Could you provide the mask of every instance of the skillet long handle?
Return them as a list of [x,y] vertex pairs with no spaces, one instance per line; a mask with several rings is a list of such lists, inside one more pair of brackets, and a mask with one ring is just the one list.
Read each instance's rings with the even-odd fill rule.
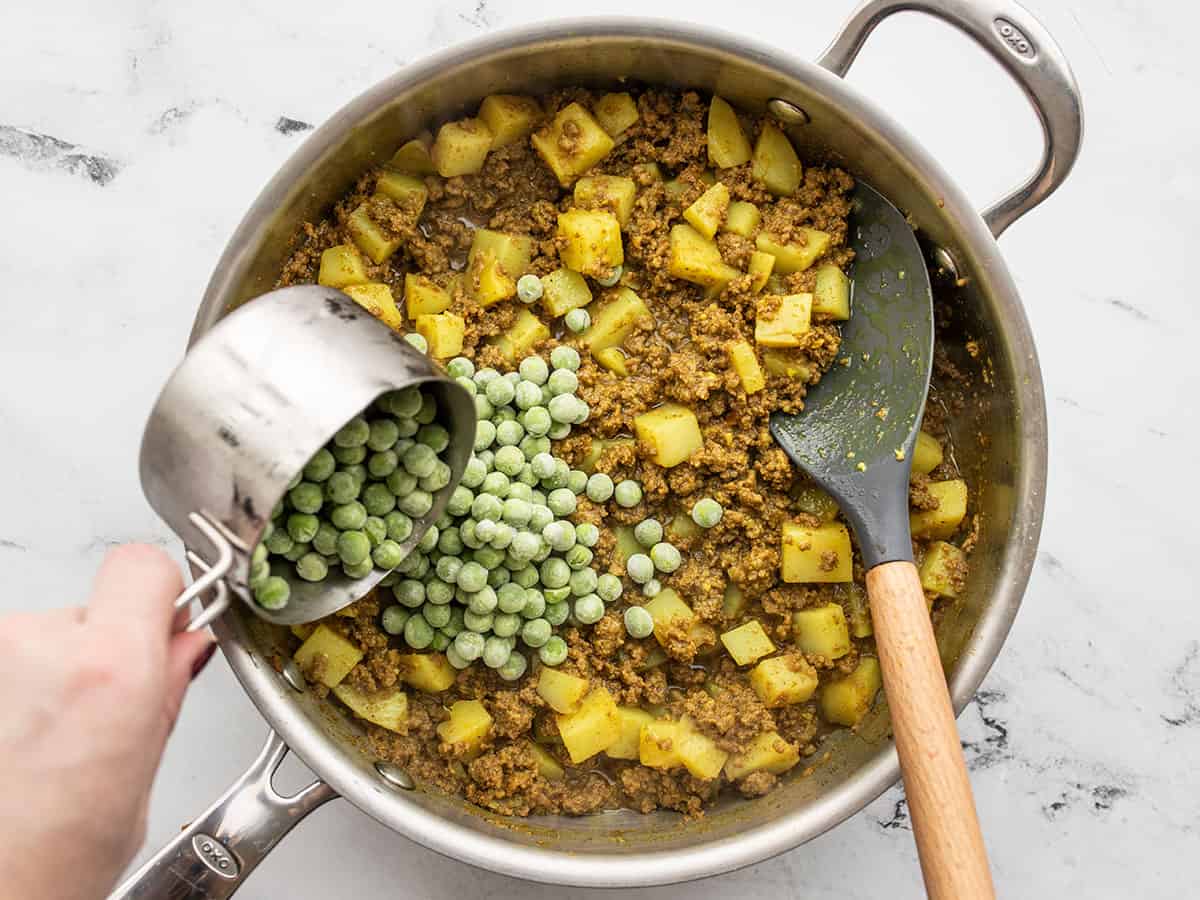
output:
[[996,896],[945,679],[917,570],[911,561],[882,563],[867,572],[867,586],[873,623],[895,740],[901,763],[904,784],[927,893],[934,900],[974,900]]

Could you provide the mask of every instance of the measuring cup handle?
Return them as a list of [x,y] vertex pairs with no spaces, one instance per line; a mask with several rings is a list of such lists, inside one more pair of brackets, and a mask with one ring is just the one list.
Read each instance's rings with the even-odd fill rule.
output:
[[1079,153],[1083,129],[1082,100],[1078,84],[1062,50],[1040,23],[1014,0],[867,0],[851,16],[841,31],[816,62],[840,77],[845,75],[870,34],[880,22],[897,12],[918,11],[941,19],[967,35],[992,56],[1020,86],[1036,112],[1043,132],[1044,150],[1038,169],[1030,178],[984,212],[983,219],[995,237],[1054,192],[1068,175]]
[[187,559],[202,574],[177,597],[174,603],[176,611],[186,609],[192,601],[201,597],[210,589],[215,590],[215,596],[196,617],[187,622],[183,630],[191,632],[205,628],[228,608],[230,601],[230,591],[224,579],[234,561],[233,547],[223,533],[206,517],[198,513],[191,513],[188,519],[210,542],[216,551],[216,561],[210,564],[192,550],[187,551]]

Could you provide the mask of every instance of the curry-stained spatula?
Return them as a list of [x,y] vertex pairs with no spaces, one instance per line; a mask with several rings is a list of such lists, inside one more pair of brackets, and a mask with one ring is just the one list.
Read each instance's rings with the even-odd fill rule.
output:
[[928,391],[934,342],[931,286],[920,247],[904,216],[876,191],[860,182],[854,191],[850,230],[856,256],[851,275],[853,314],[843,327],[840,359],[809,392],[801,414],[772,413],[770,431],[790,459],[836,499],[855,532],[862,553],[875,636],[905,788],[927,890],[935,898],[993,897],[994,891],[946,683],[912,551],[908,512],[908,487],[912,454]]

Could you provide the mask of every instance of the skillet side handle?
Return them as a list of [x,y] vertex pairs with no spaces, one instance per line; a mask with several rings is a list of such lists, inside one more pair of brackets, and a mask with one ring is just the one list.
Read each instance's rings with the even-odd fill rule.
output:
[[898,11],[918,11],[939,18],[966,34],[990,54],[1019,85],[1033,107],[1043,129],[1044,147],[1040,166],[1028,180],[983,213],[984,222],[997,238],[1015,221],[1047,198],[1066,179],[1079,153],[1083,131],[1082,99],[1077,81],[1058,44],[1029,12],[1012,0],[868,0],[857,9],[816,63],[843,78],[872,31],[882,21]]
[[264,748],[252,765],[218,800],[110,894],[109,900],[219,900],[232,896],[267,853],[307,814],[338,795],[322,781],[314,782],[291,797],[282,797],[273,787],[272,778],[288,750],[282,739],[272,731]]

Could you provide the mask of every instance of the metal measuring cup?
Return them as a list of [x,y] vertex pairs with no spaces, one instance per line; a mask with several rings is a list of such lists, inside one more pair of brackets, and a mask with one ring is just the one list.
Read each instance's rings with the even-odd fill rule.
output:
[[250,556],[291,480],[343,425],[385,392],[419,385],[437,401],[437,419],[451,435],[444,459],[451,469],[451,482],[435,494],[430,512],[414,521],[413,533],[401,546],[406,557],[444,510],[472,452],[476,419],[472,397],[429,359],[339,291],[307,284],[273,291],[229,313],[191,348],[160,392],[145,429],[140,454],[140,476],[145,495],[156,512],[184,541],[189,560],[200,574],[175,602],[177,610],[213,590],[212,597],[188,626],[189,631],[205,627],[228,608],[231,593],[243,599],[258,617],[287,626],[323,618],[362,597],[388,573],[379,570],[355,580],[334,569],[325,581],[310,584],[290,574],[291,596],[284,608],[270,611],[258,605],[248,587]]

